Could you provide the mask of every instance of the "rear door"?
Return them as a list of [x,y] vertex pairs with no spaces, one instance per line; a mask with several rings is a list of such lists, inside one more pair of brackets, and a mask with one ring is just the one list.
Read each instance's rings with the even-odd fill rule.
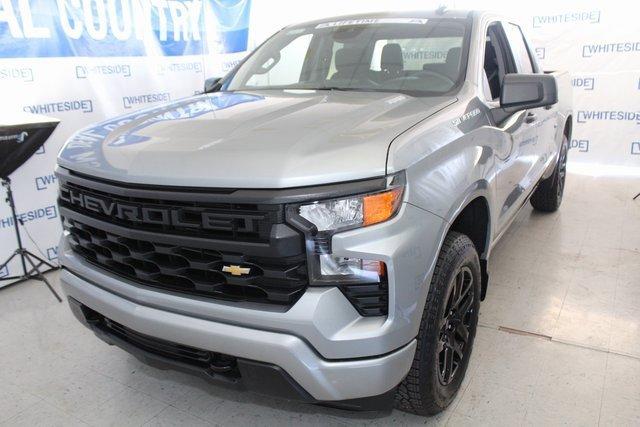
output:
[[[535,129],[534,154],[538,156],[538,162],[535,164],[530,172],[530,178],[535,184],[543,173],[550,154],[554,151],[555,127],[552,119],[554,114],[550,107],[541,107],[527,110],[526,121],[531,128]],[[504,26],[505,33],[515,62],[517,67],[517,73],[534,74],[542,73],[532,55],[532,51],[528,45],[520,27],[512,23],[505,23]]]

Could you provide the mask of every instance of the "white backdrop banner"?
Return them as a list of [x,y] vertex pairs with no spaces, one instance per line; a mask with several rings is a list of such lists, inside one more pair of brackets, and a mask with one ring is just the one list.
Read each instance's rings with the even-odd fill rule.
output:
[[536,47],[536,53],[546,70],[562,69],[571,71],[574,90],[574,131],[571,143],[572,151],[570,157],[573,162],[630,167],[640,169],[640,26],[636,18],[640,10],[639,2],[598,2],[579,2],[573,5],[559,2],[552,7],[520,11],[516,15],[527,29]]
[[[469,0],[430,1],[420,0],[324,0],[320,3],[294,0],[0,0],[0,113],[27,111],[56,117],[62,121],[46,145],[12,176],[18,210],[27,230],[35,239],[37,247],[24,235],[28,248],[36,253],[40,249],[46,258],[55,262],[60,225],[56,206],[55,157],[62,143],[79,128],[117,115],[190,95],[201,90],[205,78],[224,75],[251,49],[283,26],[300,21],[344,14],[374,11],[433,9],[443,4],[453,8],[477,8],[479,3]],[[533,40],[536,53],[547,70],[565,69],[573,74],[575,116],[570,161],[575,164],[623,167],[627,170],[640,169],[640,26],[637,20],[640,10],[639,2],[581,0],[518,2],[487,0],[480,6],[514,17]],[[0,261],[14,249],[15,244],[8,206],[0,204]],[[0,271],[0,277],[18,273],[16,263]]]
[[[42,114],[60,119],[60,124],[47,143],[22,167],[11,176],[19,218],[25,223],[22,236],[27,248],[56,264],[57,246],[61,228],[56,203],[56,178],[53,172],[57,152],[64,141],[79,128],[131,111],[191,95],[202,90],[206,76],[221,75],[233,67],[246,53],[249,46],[250,0],[0,0],[0,114],[27,112]],[[16,245],[10,211],[2,196],[0,207],[0,264],[15,249]],[[0,271],[0,277],[19,274],[21,266],[17,260]]]

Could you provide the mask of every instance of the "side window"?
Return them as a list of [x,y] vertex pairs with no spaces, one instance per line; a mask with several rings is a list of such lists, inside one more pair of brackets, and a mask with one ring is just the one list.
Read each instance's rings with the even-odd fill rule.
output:
[[332,46],[331,58],[330,67],[329,65],[328,78],[329,78],[334,75],[337,71],[336,65],[335,62],[336,52],[344,47],[344,43],[338,42],[334,42]]
[[306,55],[305,52],[307,52],[313,36],[312,34],[305,34],[293,40],[279,51],[278,57],[267,58],[261,67],[266,71],[261,73],[253,74],[248,80],[246,85],[256,87],[278,85],[287,85],[299,83]]
[[505,32],[515,61],[517,65],[518,73],[522,73],[527,74],[534,73],[534,69],[525,40],[520,28],[516,25],[508,23],[504,27]]
[[501,26],[497,23],[492,25],[488,28],[485,40],[484,72],[483,81],[483,90],[486,98],[490,100],[496,100],[500,98],[502,82],[505,75],[511,72],[515,72],[511,58],[507,55],[505,37]]

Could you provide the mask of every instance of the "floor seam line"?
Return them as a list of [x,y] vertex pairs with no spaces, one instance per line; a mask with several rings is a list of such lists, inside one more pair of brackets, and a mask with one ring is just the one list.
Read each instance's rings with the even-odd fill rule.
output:
[[601,399],[599,412],[598,417],[598,426],[602,425],[601,424],[602,416],[602,411],[604,403],[604,396],[606,387],[607,379],[607,374],[609,362],[609,355],[607,355],[605,363],[605,373],[602,392],[601,395]]
[[606,349],[598,348],[567,341],[557,339],[551,336],[546,335],[510,327],[499,325],[501,326],[494,326],[479,323],[478,326],[483,328],[492,329],[497,331],[513,335],[517,335],[551,342],[584,349],[601,352],[602,353],[631,358],[633,359],[640,360],[640,356],[632,355]]

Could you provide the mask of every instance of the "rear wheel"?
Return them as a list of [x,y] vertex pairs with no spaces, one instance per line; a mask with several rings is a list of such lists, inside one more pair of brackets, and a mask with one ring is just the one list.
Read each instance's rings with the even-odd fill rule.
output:
[[548,178],[542,181],[531,197],[530,201],[535,210],[545,212],[555,212],[560,206],[562,201],[565,185],[568,148],[568,140],[565,134],[560,150],[556,167],[553,174]]
[[431,415],[442,411],[451,403],[459,389],[465,374],[469,361],[477,328],[480,292],[480,267],[478,255],[474,245],[468,237],[456,232],[450,232],[446,238],[437,261],[422,317],[413,364],[408,374],[398,388],[396,396],[396,408],[421,415]]

